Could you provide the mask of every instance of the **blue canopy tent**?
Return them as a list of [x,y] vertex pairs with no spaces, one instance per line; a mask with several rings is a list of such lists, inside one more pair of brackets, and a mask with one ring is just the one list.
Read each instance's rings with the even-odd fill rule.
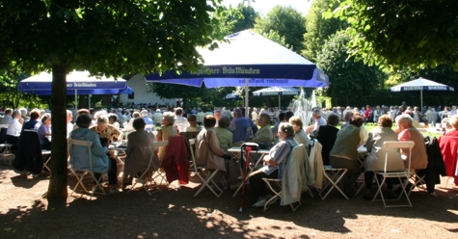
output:
[[[133,90],[127,86],[127,81],[120,79],[90,76],[90,73],[86,71],[72,71],[67,76],[67,95],[75,95],[75,103],[77,106],[77,95],[107,95],[128,94],[132,94]],[[52,95],[52,74],[47,72],[42,72],[42,73],[32,76],[19,82],[18,89],[19,91],[33,93],[39,95]]]
[[179,74],[174,71],[165,72],[163,75],[155,74],[146,75],[146,82],[163,83],[169,83],[200,87],[204,84],[208,88],[245,86],[245,106],[248,107],[248,86],[261,87],[277,86],[288,87],[324,87],[329,84],[329,80],[327,76],[310,61],[282,46],[249,30],[245,30],[225,37],[229,42],[218,43],[219,47],[212,51],[206,48],[199,48],[197,49],[203,59],[204,68],[196,72],[183,72]]

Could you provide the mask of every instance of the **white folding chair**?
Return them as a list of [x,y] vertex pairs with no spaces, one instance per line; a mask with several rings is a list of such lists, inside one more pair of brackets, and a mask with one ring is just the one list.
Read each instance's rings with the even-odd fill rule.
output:
[[[101,176],[98,181],[94,175],[92,160],[92,153],[91,148],[93,143],[90,141],[72,139],[68,139],[70,158],[70,170],[72,174],[76,177],[77,183],[73,189],[71,195],[75,192],[79,185],[86,193],[91,194],[90,199],[95,194],[97,189],[100,189],[100,194],[105,195],[106,194],[100,182],[102,178]],[[80,149],[86,148],[89,162],[89,169],[79,169],[74,167],[73,150],[74,146],[78,147],[78,145]],[[91,193],[88,191],[83,182],[83,178],[89,174],[96,184],[94,188]]]
[[51,154],[51,150],[49,150],[43,149],[42,152],[42,156],[49,156],[45,162],[44,161],[43,167],[47,169],[49,173],[50,172],[51,172],[50,166]]
[[5,163],[11,166],[12,166],[12,162],[13,158],[11,157],[9,157],[11,153],[11,147],[14,145],[7,143],[3,143],[1,144],[0,145],[0,157],[4,159]]
[[[157,182],[156,181],[156,179],[160,179],[159,184],[160,185],[162,185],[164,181],[166,186],[167,185],[169,184],[167,180],[165,172],[161,166],[163,161],[163,158],[159,158],[159,163],[160,167],[155,171],[153,173],[153,177],[152,175],[153,181]],[[164,141],[160,141],[153,143],[153,147],[156,147],[153,149],[158,149],[159,151],[159,147],[167,147],[168,143],[168,141],[166,140]]]
[[[278,179],[266,178],[261,178],[266,183],[268,187],[274,195],[274,196],[269,199],[266,203],[264,207],[264,212],[270,207],[271,203],[278,198],[281,198],[283,184],[288,176],[288,169],[291,163],[292,164],[299,168],[302,163],[303,165],[303,161],[299,155],[301,150],[304,151],[304,144],[299,145],[294,147],[291,152],[287,160],[285,170],[282,177],[282,180]],[[290,207],[291,207],[292,211],[296,211],[299,206],[301,206],[300,197],[300,194],[302,190],[301,188],[298,195],[299,197],[295,199],[298,201],[289,203]],[[296,181],[297,186],[301,187],[301,176],[297,174]],[[308,189],[304,189],[304,191],[306,190]]]
[[339,186],[340,181],[341,181],[349,169],[345,168],[334,168],[333,169],[331,165],[323,165],[323,173],[324,179],[323,186],[321,190],[319,190],[319,195],[323,201],[325,199],[333,189],[335,189],[340,192],[341,195],[348,200],[349,199],[343,191]]
[[[374,172],[376,181],[378,186],[378,189],[372,201],[375,201],[379,193],[385,207],[395,207],[408,206],[413,207],[408,194],[405,188],[408,180],[404,183],[404,179],[409,179],[410,174],[411,156],[411,152],[414,145],[414,141],[386,141],[383,146],[383,150],[385,150],[385,155],[384,170],[382,171]],[[396,178],[399,180],[402,192],[396,200],[400,200],[403,194],[405,195],[408,202],[408,204],[398,205],[387,205],[384,196],[382,192],[382,188],[387,178]],[[400,158],[388,158],[389,151],[394,149],[395,150],[405,149],[409,149],[408,163],[408,167],[406,169],[399,171],[387,171],[387,165],[396,160],[403,160]],[[379,181],[378,176],[382,176],[382,181]]]
[[[196,139],[189,139],[192,161],[195,166],[194,169],[195,175],[196,175],[200,178],[202,182],[201,186],[194,196],[195,197],[206,187],[218,198],[222,195],[223,191],[213,180],[213,179],[219,171],[220,170],[216,169],[212,173],[209,171],[204,168],[206,167],[199,166],[196,164],[194,152],[193,147],[196,143]],[[214,187],[213,189],[211,186],[212,184]],[[216,188],[218,192],[215,191]]]
[[[132,185],[130,192],[133,190],[137,183],[141,183],[143,187],[149,195],[156,192],[162,192],[158,185],[155,181],[155,177],[148,178],[146,178],[146,175],[150,172],[151,172],[152,163],[154,158],[157,153],[154,149],[158,147],[165,146],[163,147],[167,146],[168,142],[169,141],[160,141],[152,143],[153,152],[150,157],[149,162],[147,167],[142,174],[134,184]],[[162,177],[161,182],[164,177],[159,170],[154,171],[153,173],[153,177],[155,172],[157,175],[156,177]],[[153,191],[149,190],[152,186]],[[154,189],[158,189],[155,192]]]

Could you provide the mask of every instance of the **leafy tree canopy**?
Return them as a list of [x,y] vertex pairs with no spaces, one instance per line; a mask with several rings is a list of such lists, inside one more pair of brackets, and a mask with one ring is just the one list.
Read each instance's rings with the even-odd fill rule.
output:
[[400,0],[383,1],[375,0],[341,0],[339,8],[334,10],[334,14],[329,9],[324,16],[329,17],[333,15],[347,20],[350,25],[349,32],[352,36],[351,45],[352,54],[359,55],[367,62],[375,64],[393,65],[398,68],[409,66],[415,68],[422,68],[426,66],[434,67],[440,64],[447,64],[458,69],[458,47],[458,23],[457,19],[458,13],[458,1],[442,0],[412,0],[408,1]]
[[218,19],[220,24],[219,27],[222,34],[227,35],[247,29],[253,28],[254,26],[256,17],[258,17],[258,14],[251,5],[249,1],[245,2],[240,2],[238,5],[234,7],[230,6],[229,8],[223,7],[217,12],[216,16]]
[[326,72],[330,79],[330,85],[326,92],[327,95],[332,97],[333,105],[357,105],[364,101],[364,97],[369,96],[376,88],[380,88],[380,82],[382,82],[383,76],[377,67],[371,67],[366,65],[361,61],[355,61],[354,58],[349,58],[347,43],[350,41],[350,37],[343,30],[330,37],[328,41],[324,44],[322,51],[317,55],[317,65]]
[[338,5],[338,0],[314,0],[308,13],[306,16],[306,29],[307,31],[304,35],[304,49],[302,53],[305,57],[315,62],[317,53],[320,51],[325,41],[332,35],[338,31],[346,28],[348,24],[346,22],[336,18],[330,18],[326,19],[322,17],[323,9],[332,8],[336,8]]
[[255,28],[258,32],[265,33],[270,33],[272,30],[278,33],[280,37],[284,37],[286,45],[286,47],[290,48],[297,53],[300,54],[303,48],[303,36],[306,31],[305,26],[305,17],[297,10],[290,6],[285,7],[277,5],[264,17],[256,18]]

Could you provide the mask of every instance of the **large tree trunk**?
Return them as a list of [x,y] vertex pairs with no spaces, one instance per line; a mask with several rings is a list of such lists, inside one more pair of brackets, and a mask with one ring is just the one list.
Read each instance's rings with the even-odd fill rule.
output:
[[52,151],[50,164],[51,173],[47,196],[49,198],[67,198],[67,151],[66,128],[66,78],[67,70],[65,67],[58,65],[54,65],[52,71],[53,82],[52,83],[51,109],[52,117],[52,140],[51,147]]

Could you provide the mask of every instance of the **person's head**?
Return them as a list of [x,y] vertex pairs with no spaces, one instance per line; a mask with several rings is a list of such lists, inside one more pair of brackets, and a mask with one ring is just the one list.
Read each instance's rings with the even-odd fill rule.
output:
[[237,108],[233,110],[233,117],[236,118],[243,116],[242,115],[242,111],[239,109]]
[[18,110],[14,110],[12,114],[12,118],[14,119],[18,119],[21,118],[21,114]]
[[290,118],[294,116],[293,112],[289,111],[288,110],[285,114],[285,120],[288,121],[289,121]]
[[289,122],[293,127],[295,133],[299,132],[303,127],[303,123],[300,117],[294,116],[289,119]]
[[[19,111],[20,112],[22,117],[26,117],[27,115],[27,109],[23,108],[20,108]],[[39,110],[38,112],[37,110],[38,116],[39,114]],[[39,116],[37,118],[35,118],[36,120]]]
[[172,125],[174,124],[175,120],[174,114],[170,112],[165,112],[163,115],[162,124],[163,126],[167,126]]
[[141,113],[141,117],[148,117],[148,111],[146,110],[142,110]]
[[378,125],[381,127],[387,127],[391,128],[393,124],[393,122],[391,118],[387,115],[383,115],[379,117],[378,121]]
[[117,123],[118,117],[116,114],[113,113],[112,113],[108,114],[109,125],[110,124],[114,124],[116,121]]
[[82,113],[84,114],[81,114],[77,117],[76,124],[79,128],[89,128],[90,124],[91,126],[92,121],[88,114]]
[[353,112],[351,111],[346,111],[344,116],[344,120],[346,121],[350,121],[353,116]]
[[218,123],[218,127],[225,128],[227,128],[230,124],[230,119],[227,117],[221,117],[223,118],[219,119]]
[[77,112],[77,114],[78,116],[84,114],[85,114],[89,115],[90,113],[88,109],[86,109],[82,108],[84,109],[79,109]]
[[12,115],[12,109],[10,108],[6,108],[8,109],[5,109],[4,113],[6,114],[4,115]]
[[350,124],[355,126],[357,127],[361,127],[364,121],[362,117],[360,116],[362,115],[355,114],[352,119],[351,118]]
[[398,116],[397,116],[395,120],[397,125],[397,126],[396,130],[400,132],[401,131],[405,129],[411,128],[413,123],[413,120],[411,116],[407,114],[402,114]]
[[204,117],[203,122],[205,128],[211,128],[215,126],[216,124],[216,120],[214,116],[212,115],[208,115]]
[[133,122],[133,128],[136,130],[144,129],[146,124],[144,119],[140,117],[139,118],[135,118]]
[[100,115],[97,119],[97,128],[101,131],[105,130],[107,127],[109,120],[108,122],[108,117],[105,115]]
[[136,119],[134,118],[139,118],[141,116],[139,112],[137,111],[135,111],[132,115],[133,118]]
[[107,112],[104,110],[100,110],[94,113],[94,120],[98,120],[99,117],[103,116],[107,116]]
[[[37,110],[35,109],[30,112],[30,116],[31,120],[37,120],[40,116],[40,112]],[[21,111],[21,116],[23,116],[22,112]]]
[[197,119],[196,115],[192,114],[189,114],[187,117],[187,119],[190,125],[194,127],[195,127],[197,123]]
[[215,110],[214,112],[214,116],[217,121],[219,121],[221,119],[222,115],[221,110]]
[[73,118],[73,114],[70,110],[66,110],[66,111],[67,120],[66,118],[68,124],[69,123],[71,122]]
[[283,113],[280,113],[278,117],[279,117],[280,122],[284,122],[285,120],[285,113],[281,112]]
[[294,136],[294,129],[292,125],[288,122],[284,122],[279,125],[278,134],[278,136],[279,140],[284,140],[287,138],[293,138]]
[[47,113],[46,113],[42,116],[41,121],[42,123],[49,126],[50,124],[51,126],[51,114]]
[[338,125],[340,120],[339,121],[339,116],[336,114],[332,113],[331,115],[330,113],[327,119],[327,122],[329,125],[336,126]]
[[449,121],[449,123],[453,128],[458,130],[458,115],[455,115],[451,117]]
[[312,114],[313,118],[317,119],[321,117],[321,110],[317,109],[314,109]]
[[181,107],[177,107],[175,110],[175,115],[180,116],[184,115],[183,114],[183,109]]
[[270,116],[268,114],[264,113],[260,114],[257,124],[261,127],[263,127],[269,125],[270,121]]

